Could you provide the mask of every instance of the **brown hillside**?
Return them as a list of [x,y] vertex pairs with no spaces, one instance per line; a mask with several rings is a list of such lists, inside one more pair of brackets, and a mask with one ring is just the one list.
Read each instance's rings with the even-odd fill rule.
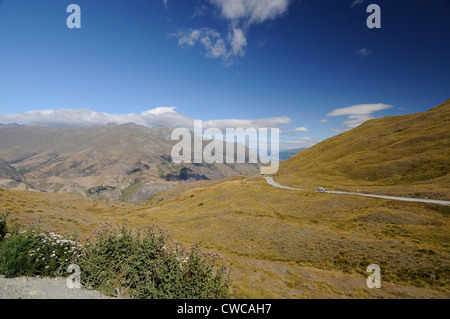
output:
[[292,158],[282,162],[275,178],[279,183],[294,187],[316,187],[341,188],[353,190],[360,189],[365,191],[390,193],[411,196],[450,199],[450,99],[446,102],[426,112],[407,115],[381,118],[368,121],[354,129],[324,141],[307,150],[302,151]]
[[[45,229],[66,235],[92,236],[105,224],[119,225],[125,217],[133,227],[143,229],[153,224],[159,225],[173,234],[173,238],[187,247],[197,242],[203,250],[219,253],[231,270],[232,286],[237,288],[237,298],[449,298],[449,212],[446,207],[432,204],[400,202],[363,197],[334,195],[274,188],[259,178],[232,177],[222,181],[205,181],[177,186],[156,195],[141,204],[111,203],[94,200],[75,195],[0,190],[0,212],[11,212],[10,221],[24,225],[39,219]],[[370,289],[366,288],[367,264],[376,263],[382,268],[383,289]]]

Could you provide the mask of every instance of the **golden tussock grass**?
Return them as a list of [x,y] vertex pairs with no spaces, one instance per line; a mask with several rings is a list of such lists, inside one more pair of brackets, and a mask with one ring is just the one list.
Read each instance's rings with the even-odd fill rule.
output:
[[282,162],[279,171],[276,175],[275,180],[284,185],[294,187],[315,189],[320,186],[330,189],[334,188],[344,190],[386,194],[450,200],[450,121],[450,99],[427,112],[369,120],[356,128],[326,140],[309,149],[302,151],[290,159]]

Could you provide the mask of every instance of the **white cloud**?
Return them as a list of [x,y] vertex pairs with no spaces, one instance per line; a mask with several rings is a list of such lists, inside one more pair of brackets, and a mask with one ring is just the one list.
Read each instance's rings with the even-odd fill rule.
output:
[[178,46],[184,47],[187,46],[194,46],[200,38],[202,34],[202,32],[207,32],[207,30],[193,30],[191,29],[185,32],[181,32],[173,33],[169,34],[169,36],[174,37],[178,37]]
[[186,116],[175,111],[175,107],[159,107],[157,108],[145,111],[139,114],[135,113],[121,114],[114,114],[102,112],[96,112],[86,108],[82,109],[35,110],[22,113],[12,114],[4,114],[0,115],[0,123],[9,123],[13,122],[26,125],[44,125],[67,126],[97,125],[111,123],[122,124],[132,122],[136,124],[148,126],[173,126],[184,125],[191,120]]
[[203,121],[203,127],[205,128],[212,127],[216,127],[220,129],[233,128],[244,128],[242,129],[253,128],[257,129],[260,128],[274,128],[279,127],[282,125],[286,125],[291,123],[291,119],[287,117],[273,117],[275,118],[258,119],[254,120],[240,119],[211,120]]
[[168,8],[168,0],[163,0],[164,6],[167,10]]
[[239,23],[238,19],[246,26],[257,23],[262,23],[266,21],[274,19],[286,12],[291,1],[289,0],[210,0],[210,2],[216,5],[220,10],[223,17],[235,23]]
[[388,105],[380,103],[376,104],[363,104],[351,106],[343,108],[336,109],[326,115],[333,117],[333,116],[352,115],[366,115],[371,114],[374,112],[392,108],[392,105]]
[[205,46],[205,48],[207,51],[206,56],[216,58],[221,58],[225,60],[227,60],[229,55],[227,51],[225,43],[222,39],[218,39],[213,47]]
[[221,58],[224,62],[228,61],[232,53],[227,47],[225,42],[222,37],[220,33],[213,29],[209,28],[204,28],[200,29],[191,29],[184,31],[179,31],[175,33],[170,33],[168,37],[174,37],[178,38],[178,46],[185,48],[186,47],[193,47],[198,44],[202,47],[204,51],[204,55],[209,58]]
[[247,41],[243,29],[233,29],[229,34],[227,38],[227,42],[224,40],[219,32],[210,28],[202,28],[200,29],[192,29],[170,33],[168,37],[174,37],[178,38],[178,46],[185,48],[188,47],[193,47],[197,45],[202,47],[204,56],[209,58],[222,59],[225,65],[230,65],[234,62],[233,58],[245,55],[245,49],[247,45]]
[[335,109],[326,115],[331,117],[342,116],[348,116],[348,120],[343,123],[346,127],[350,129],[358,126],[370,119],[373,119],[372,113],[383,110],[389,109],[393,107],[392,105],[388,105],[380,103],[376,104],[363,104],[351,106],[343,108]]
[[244,33],[242,29],[234,29],[232,35],[230,33],[232,51],[234,56],[244,56],[245,54],[245,48],[247,45],[247,41],[244,35]]
[[322,119],[320,120],[316,120],[315,123],[326,123],[330,121],[327,119]]
[[[222,18],[228,21],[228,26],[227,37],[213,29],[208,27],[193,30],[181,31],[169,34],[169,36],[178,38],[178,45],[182,47],[200,45],[205,50],[204,55],[210,58],[220,58],[227,67],[235,63],[238,57],[242,57],[246,55],[247,42],[247,35],[249,27],[254,24],[258,24],[272,20],[287,12],[288,7],[292,0],[209,0],[209,3],[218,8]],[[196,7],[192,18],[206,14],[207,8],[203,3],[202,5]]]
[[[0,114],[0,123],[16,123],[26,125],[76,126],[101,125],[112,123],[122,124],[131,122],[140,125],[144,125],[150,127],[164,126],[169,127],[185,127],[189,129],[193,129],[193,120],[187,116],[176,111],[176,107],[159,107],[139,113],[115,114],[100,112],[96,112],[86,108],[82,109],[35,110],[22,113],[10,114]],[[290,123],[291,119],[287,117],[273,117],[275,118],[252,119],[234,119],[212,120],[203,121],[203,128],[216,127],[223,130],[227,128],[242,128],[246,129],[251,127],[256,129],[261,128],[276,128]]]
[[308,132],[309,130],[305,127],[299,127],[297,128],[296,128],[292,131],[297,132]]
[[345,129],[333,128],[333,127],[328,129],[332,132],[343,132],[349,129]]
[[348,120],[343,122],[343,124],[349,128],[354,128],[360,125],[366,121],[375,118],[371,115],[350,115],[348,118]]

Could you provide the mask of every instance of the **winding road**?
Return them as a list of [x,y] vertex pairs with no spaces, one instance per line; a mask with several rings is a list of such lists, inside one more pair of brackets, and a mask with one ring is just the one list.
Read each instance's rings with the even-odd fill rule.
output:
[[[348,192],[336,191],[324,191],[324,193],[337,194],[357,195],[360,196],[370,197],[386,199],[405,201],[414,202],[418,202],[438,204],[445,205],[450,205],[450,201],[438,200],[427,199],[413,198],[399,197],[393,196],[375,195],[359,193]],[[285,189],[305,191],[305,189],[295,188],[284,186],[279,184],[273,180],[273,177],[264,177],[268,184],[275,187]]]

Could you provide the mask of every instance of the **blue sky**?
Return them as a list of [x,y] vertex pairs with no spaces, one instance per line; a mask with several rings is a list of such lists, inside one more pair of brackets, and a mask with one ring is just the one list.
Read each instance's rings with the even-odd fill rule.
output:
[[[90,0],[0,0],[0,123],[75,125],[131,121],[147,125],[183,125],[194,118],[222,128],[228,125],[266,127],[276,126],[282,129],[282,147],[306,147],[351,128],[367,119],[426,111],[450,98],[450,1],[442,0],[422,1],[304,0]],[[66,7],[73,2],[81,7],[81,29],[68,29]],[[366,8],[372,2],[381,7],[381,29],[368,29]]]

